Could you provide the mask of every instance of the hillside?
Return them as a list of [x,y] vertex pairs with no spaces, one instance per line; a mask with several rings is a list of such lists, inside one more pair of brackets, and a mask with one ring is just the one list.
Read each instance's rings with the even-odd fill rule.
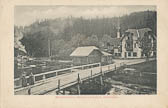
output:
[[[103,40],[103,37],[116,37],[118,18],[120,21],[121,33],[122,33],[129,28],[142,28],[147,27],[151,28],[154,34],[156,34],[156,26],[157,28],[156,21],[156,12],[154,11],[145,11],[143,12],[138,12],[123,16],[119,18],[115,17],[109,18],[104,17],[102,18],[98,18],[98,17],[90,19],[86,19],[82,17],[78,18],[70,17],[62,19],[61,18],[51,19],[47,19],[39,21],[39,20],[28,26],[22,27],[18,27],[16,26],[14,27],[15,31],[15,38],[18,37],[22,36],[21,42],[25,48],[26,51],[29,56],[38,57],[44,57],[48,56],[50,50],[50,55],[56,55],[60,57],[65,57],[69,55],[75,48],[79,46],[90,45],[94,45],[98,47],[100,47],[101,44]],[[50,45],[50,49],[49,51],[49,47]]]

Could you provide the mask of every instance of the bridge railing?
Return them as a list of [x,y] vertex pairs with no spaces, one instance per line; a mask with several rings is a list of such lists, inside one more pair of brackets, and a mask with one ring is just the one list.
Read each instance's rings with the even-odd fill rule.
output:
[[[15,93],[22,94],[27,94],[27,91],[30,87],[32,91],[31,94],[42,94],[52,90],[60,89],[60,88],[62,89],[67,87],[78,82],[77,78],[79,74],[81,80],[84,80],[88,78],[92,78],[97,76],[100,75],[104,75],[104,73],[112,72],[114,70],[116,70],[123,66],[123,68],[128,65],[136,64],[144,62],[144,60],[140,60],[136,61],[137,60],[130,60],[132,61],[128,61],[116,62],[116,63],[103,66],[102,67],[100,63],[98,63],[85,65],[72,67],[70,68],[62,69],[48,72],[40,74],[35,75],[35,77],[51,74],[51,73],[65,71],[67,69],[72,69],[70,70],[77,69],[82,69],[88,67],[92,68],[91,69],[87,69],[89,68],[82,70],[75,70],[78,72],[64,74],[62,74],[67,76],[62,76],[62,75],[58,77],[52,77],[56,79],[50,80],[48,82],[48,77],[47,79],[44,77],[45,78],[39,81],[43,81],[46,83],[37,83],[34,85],[19,89],[15,89]],[[37,89],[39,86],[45,88],[43,89]],[[119,71],[115,71],[113,72],[118,72]],[[97,66],[99,67],[94,67]]]
[[[35,74],[33,78],[34,78],[34,82],[37,83],[42,81],[51,79],[57,77],[59,75],[64,75],[69,74],[76,71],[85,69],[86,68],[100,67],[101,65],[101,63],[92,63],[94,64],[89,64],[78,66],[76,66],[68,68],[56,70],[51,71],[38,74]],[[15,88],[19,88],[23,86],[22,85],[21,78],[18,78],[14,79],[14,84]],[[26,78],[27,81],[29,78],[29,76],[24,77]]]

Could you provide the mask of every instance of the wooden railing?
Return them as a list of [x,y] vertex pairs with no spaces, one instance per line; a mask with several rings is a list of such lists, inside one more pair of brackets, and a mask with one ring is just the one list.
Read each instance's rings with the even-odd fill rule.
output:
[[[15,89],[15,94],[20,94],[20,92],[22,92],[21,94],[24,93],[22,94],[27,94],[27,90],[31,88],[31,94],[45,94],[50,91],[57,89],[55,88],[59,88],[58,90],[59,92],[59,89],[63,89],[64,88],[69,87],[69,86],[77,83],[77,78],[74,77],[74,75],[79,77],[80,75],[80,78],[82,81],[92,77],[92,78],[98,76],[102,74],[103,76],[104,74],[117,69],[117,68],[122,66],[125,64],[123,63],[119,63],[111,64],[103,66],[102,67],[100,63],[94,63],[96,64],[91,64],[80,66],[76,66],[69,69],[71,69],[79,68],[83,67],[92,66],[93,68],[88,69],[88,68],[83,70],[79,70],[73,73],[66,74],[60,75],[57,77],[53,77],[56,79],[47,80],[49,79],[41,80],[43,82],[40,82],[30,86],[24,87],[17,89]],[[54,83],[54,85],[49,85],[53,83]],[[44,74],[50,73],[51,72],[48,72]],[[40,87],[42,89],[37,89]],[[70,68],[66,68],[68,69]],[[42,73],[41,75],[43,75]],[[55,87],[56,86],[58,87]]]
[[[31,89],[31,94],[45,94],[50,92],[51,91],[58,91],[65,88],[75,84],[78,83],[77,77],[80,77],[81,80],[88,80],[86,79],[91,78],[101,75],[99,76],[106,74],[104,73],[113,72],[118,72],[113,70],[115,70],[122,66],[127,67],[127,65],[138,64],[146,61],[142,59],[143,60],[138,59],[140,60],[135,60],[122,62],[111,64],[103,66],[102,67],[100,63],[98,63],[85,65],[81,66],[77,66],[69,68],[52,71],[40,74],[35,75],[35,77],[46,75],[50,74],[51,73],[58,73],[62,71],[64,71],[68,69],[72,70],[75,69],[81,69],[81,70],[77,70],[77,72],[70,73],[54,76],[56,77],[51,77],[55,79],[47,80],[50,78],[45,78],[41,80],[39,80],[43,82],[39,83],[41,82],[37,83],[37,82],[33,85],[25,87],[19,89],[15,89],[15,95],[20,94],[18,95],[25,94],[23,95],[28,94],[28,90]],[[84,69],[82,70],[82,68],[87,68],[85,67],[90,67],[90,69]],[[151,58],[150,60],[152,60]]]
[[[68,68],[56,70],[51,71],[38,74],[34,75],[34,79],[35,83],[38,83],[42,81],[51,79],[57,77],[59,74],[61,72],[70,71],[64,74],[61,75],[64,75],[69,74],[77,70],[82,70],[86,68],[89,68],[98,67],[102,64],[100,63],[92,63],[94,64],[89,64],[80,66],[76,66]],[[15,80],[14,78],[14,84],[15,88],[19,88],[22,87],[21,83],[21,79],[20,78],[16,78]],[[54,74],[52,75],[51,76],[47,78],[47,74],[48,76],[50,74]],[[28,77],[30,76],[26,76],[26,79],[30,78]]]

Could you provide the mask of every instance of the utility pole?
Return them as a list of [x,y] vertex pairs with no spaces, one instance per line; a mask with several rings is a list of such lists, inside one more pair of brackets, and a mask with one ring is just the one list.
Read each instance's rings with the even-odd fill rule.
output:
[[50,58],[50,49],[51,51],[50,46],[50,39],[48,37],[48,55]]

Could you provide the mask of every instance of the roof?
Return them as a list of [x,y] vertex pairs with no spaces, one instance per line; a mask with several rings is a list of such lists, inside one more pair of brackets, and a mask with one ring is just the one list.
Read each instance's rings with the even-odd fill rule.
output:
[[[149,28],[144,28],[140,29],[129,29],[124,32],[129,32],[135,34],[133,35],[141,38],[142,38],[146,32],[153,31]],[[117,46],[119,46],[121,41],[124,37],[123,35],[122,37],[118,38],[112,38],[110,41],[110,45]]]
[[129,29],[125,32],[129,32],[134,34],[134,36],[142,38],[146,32],[153,31],[149,28],[144,28],[140,29]]
[[100,52],[102,52],[104,56],[111,56],[112,54],[102,51]]
[[110,41],[110,43],[111,45],[116,46],[120,45],[121,38],[112,38]]
[[88,46],[84,47],[79,47],[74,50],[70,55],[71,56],[87,56],[94,50],[99,50],[97,47],[93,46]]

